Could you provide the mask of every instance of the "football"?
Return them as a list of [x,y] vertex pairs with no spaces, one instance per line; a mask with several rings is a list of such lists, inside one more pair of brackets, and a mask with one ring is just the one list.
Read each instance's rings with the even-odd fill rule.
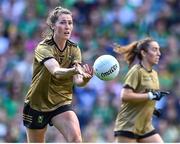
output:
[[93,65],[94,74],[100,79],[103,80],[107,81],[112,80],[117,77],[117,76],[119,73],[120,68],[119,63],[115,57],[111,55],[101,55],[103,56],[99,56],[95,61]]

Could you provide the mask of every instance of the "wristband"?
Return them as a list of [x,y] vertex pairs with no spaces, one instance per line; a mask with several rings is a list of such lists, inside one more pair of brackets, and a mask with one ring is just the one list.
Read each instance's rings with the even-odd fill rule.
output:
[[154,96],[152,92],[148,92],[148,98],[149,100],[153,100]]

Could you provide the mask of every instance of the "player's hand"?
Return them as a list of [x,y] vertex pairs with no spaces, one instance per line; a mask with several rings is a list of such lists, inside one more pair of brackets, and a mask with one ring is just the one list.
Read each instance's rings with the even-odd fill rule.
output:
[[83,66],[84,72],[87,74],[83,77],[86,79],[91,79],[93,75],[93,68],[87,64],[84,64]]
[[83,75],[84,72],[80,64],[79,63],[75,63],[74,65],[75,69],[75,74],[79,74]]
[[82,66],[80,64],[76,63],[75,64],[74,66],[76,70],[76,73],[82,75],[84,79],[85,78],[86,80],[86,78],[89,79],[92,77],[92,69],[86,64]]
[[152,100],[156,100],[159,101],[161,98],[170,94],[170,92],[166,91],[150,91],[152,92],[148,92],[148,99]]
[[83,65],[84,71],[84,72],[89,74],[92,75],[93,75],[93,68],[87,64],[85,64]]

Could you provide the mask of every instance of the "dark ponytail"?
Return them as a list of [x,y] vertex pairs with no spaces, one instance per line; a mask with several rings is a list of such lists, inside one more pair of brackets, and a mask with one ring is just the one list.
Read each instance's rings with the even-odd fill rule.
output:
[[116,53],[122,54],[124,56],[124,60],[128,63],[129,66],[133,63],[137,55],[137,58],[141,61],[142,59],[141,50],[144,50],[146,53],[149,46],[150,42],[155,41],[150,37],[148,37],[139,41],[135,41],[125,46],[123,46],[116,44],[115,45],[113,49]]

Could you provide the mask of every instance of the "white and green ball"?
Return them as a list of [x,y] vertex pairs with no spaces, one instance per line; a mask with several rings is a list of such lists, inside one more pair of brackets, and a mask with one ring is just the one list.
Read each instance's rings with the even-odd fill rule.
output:
[[116,58],[111,55],[103,55],[99,57],[95,60],[93,67],[94,73],[99,79],[107,81],[115,79],[119,73],[120,68],[119,63]]

